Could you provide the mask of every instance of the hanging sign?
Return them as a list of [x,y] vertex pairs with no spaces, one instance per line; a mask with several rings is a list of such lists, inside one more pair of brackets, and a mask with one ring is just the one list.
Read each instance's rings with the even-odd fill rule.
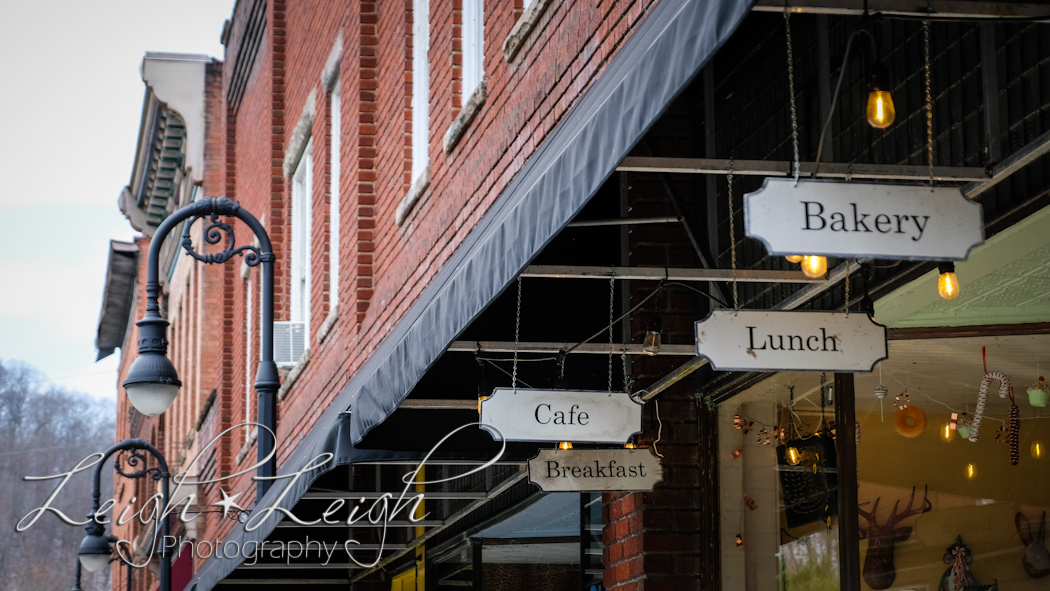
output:
[[715,310],[706,318],[695,323],[697,354],[708,359],[716,370],[747,371],[773,371],[792,370],[815,371],[870,372],[876,363],[888,357],[886,327],[875,323],[864,313],[816,312],[809,311],[731,310]]
[[632,449],[621,448],[598,450],[541,450],[536,458],[529,461],[529,480],[547,492],[652,491],[656,483],[662,479],[662,468],[659,460],[646,449]]
[[634,434],[641,431],[641,406],[623,392],[558,390],[496,388],[492,395],[481,401],[481,425],[496,438],[497,434],[487,426],[497,429],[505,441],[532,441],[606,443],[624,443]]
[[965,260],[970,250],[984,242],[982,209],[979,204],[964,197],[959,187],[937,187],[932,191],[925,186],[812,180],[801,180],[796,187],[792,179],[767,178],[760,190],[744,196],[745,227],[747,235],[762,242],[771,255],[816,255],[846,257],[866,257],[913,260]]

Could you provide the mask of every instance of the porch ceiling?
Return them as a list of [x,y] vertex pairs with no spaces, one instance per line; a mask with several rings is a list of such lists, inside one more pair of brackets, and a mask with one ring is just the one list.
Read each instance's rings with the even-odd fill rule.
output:
[[960,296],[953,300],[942,300],[937,293],[937,270],[932,271],[876,301],[876,320],[892,328],[919,327],[945,327],[1043,322],[1050,320],[1050,234],[1047,230],[1050,223],[1050,206],[1041,210],[1009,229],[995,236],[973,251],[967,261],[955,264],[961,287]]

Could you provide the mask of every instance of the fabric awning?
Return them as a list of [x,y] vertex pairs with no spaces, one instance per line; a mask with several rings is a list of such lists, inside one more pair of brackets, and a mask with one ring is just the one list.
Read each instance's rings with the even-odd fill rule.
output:
[[[724,0],[660,0],[611,61],[606,69],[533,155],[382,344],[345,387],[290,456],[280,473],[294,472],[321,453],[334,453],[336,463],[352,463],[363,452],[352,448],[374,427],[386,419],[410,393],[413,387],[456,337],[504,290],[555,235],[583,208],[630,150],[743,21],[754,1]],[[306,491],[314,478],[301,478],[289,487],[278,480],[261,502],[290,510]],[[197,576],[197,591],[209,591],[238,565],[237,559],[211,559]],[[230,540],[264,540],[279,520],[274,517],[254,532],[233,534]],[[350,422],[343,414],[350,410]]]

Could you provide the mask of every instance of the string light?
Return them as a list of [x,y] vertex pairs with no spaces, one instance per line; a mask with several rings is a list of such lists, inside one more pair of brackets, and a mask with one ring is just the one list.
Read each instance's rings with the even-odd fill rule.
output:
[[573,449],[573,446],[571,442],[561,442],[557,447],[561,450],[569,450]]
[[789,446],[786,451],[786,460],[789,465],[796,466],[801,462],[801,456],[799,450],[793,446]]
[[946,422],[941,426],[939,434],[941,438],[944,442],[949,443],[955,439],[956,435],[956,431],[953,427],[952,422]]
[[947,300],[951,300],[958,297],[960,290],[959,282],[955,273],[955,265],[951,262],[944,262],[939,265],[939,271],[938,290],[941,297]]
[[796,263],[800,263],[803,259],[803,256],[801,255],[786,255],[785,258],[788,262],[798,264]]
[[974,479],[976,476],[976,466],[972,463],[968,463],[966,469],[966,475],[968,479]]
[[646,335],[644,340],[643,349],[644,353],[650,356],[656,355],[659,351],[661,345],[662,319],[659,313],[654,313],[650,318]]
[[636,444],[632,442],[627,442],[624,447],[627,449],[636,449]]
[[1041,459],[1045,452],[1043,444],[1040,441],[1036,440],[1031,445],[1030,453],[1032,458],[1037,459]]
[[827,260],[825,256],[811,255],[807,255],[802,258],[801,266],[803,273],[810,278],[818,278],[827,275]]
[[869,86],[869,95],[866,110],[866,117],[870,126],[876,129],[885,129],[894,123],[896,113],[892,98],[888,90],[890,86],[888,70],[882,62],[876,62],[870,67]]

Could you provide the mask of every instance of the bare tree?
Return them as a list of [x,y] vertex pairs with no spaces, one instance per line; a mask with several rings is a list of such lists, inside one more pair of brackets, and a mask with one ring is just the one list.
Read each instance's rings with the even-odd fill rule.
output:
[[[0,362],[0,522],[7,524],[8,535],[0,536],[0,588],[14,590],[67,589],[72,586],[77,550],[85,528],[66,524],[53,513],[44,514],[26,531],[16,534],[16,524],[35,508],[43,506],[61,480],[23,481],[24,476],[44,476],[68,472],[88,455],[106,450],[114,441],[114,410],[111,402],[97,400],[87,395],[51,385],[41,373],[20,361]],[[77,521],[84,521],[91,507],[92,469],[75,475],[64,486],[51,505]],[[109,569],[96,574],[84,572],[82,586],[86,589],[110,589]],[[111,495],[112,479],[106,470],[102,481],[104,499]]]

